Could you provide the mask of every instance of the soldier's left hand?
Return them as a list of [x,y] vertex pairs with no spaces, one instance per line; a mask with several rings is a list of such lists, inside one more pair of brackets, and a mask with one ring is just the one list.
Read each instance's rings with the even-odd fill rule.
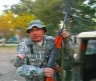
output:
[[69,35],[66,30],[65,28],[64,30],[63,30],[61,35],[62,35],[64,41],[67,41],[69,37]]

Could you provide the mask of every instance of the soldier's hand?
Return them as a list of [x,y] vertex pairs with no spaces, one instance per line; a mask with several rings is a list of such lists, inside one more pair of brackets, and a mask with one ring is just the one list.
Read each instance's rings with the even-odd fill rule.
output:
[[65,28],[62,32],[62,36],[65,42],[66,41],[67,41],[69,37],[69,35],[66,30]]
[[49,68],[44,68],[43,70],[43,74],[47,77],[53,77],[54,71],[53,69]]

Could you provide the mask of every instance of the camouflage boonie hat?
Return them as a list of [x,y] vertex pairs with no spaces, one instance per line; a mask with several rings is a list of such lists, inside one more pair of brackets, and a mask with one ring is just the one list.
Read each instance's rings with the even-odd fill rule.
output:
[[43,28],[45,33],[47,30],[44,24],[39,20],[34,20],[32,21],[31,21],[27,29],[26,30],[27,33],[30,33],[30,30],[35,26],[39,28]]

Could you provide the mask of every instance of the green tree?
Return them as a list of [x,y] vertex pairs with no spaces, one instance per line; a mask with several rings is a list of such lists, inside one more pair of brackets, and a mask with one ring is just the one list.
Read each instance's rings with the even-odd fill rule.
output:
[[[95,8],[91,8],[91,5],[90,6],[88,6],[89,4],[86,3],[85,5],[85,2],[88,0],[85,0],[84,2],[83,1],[81,5],[79,5],[79,8],[80,8],[81,12],[79,13],[79,16],[81,16],[82,18],[86,19],[87,21],[82,20],[82,23],[81,26],[82,26],[83,23],[84,26],[82,27],[82,31],[94,31],[96,27],[96,22],[94,20],[96,20],[96,17],[95,17]],[[94,2],[95,0],[90,0],[89,3],[91,2],[92,3],[94,4]],[[83,28],[85,29],[83,30]],[[81,21],[79,20],[79,21]],[[85,27],[85,28],[84,28]]]
[[20,0],[20,3],[16,4],[14,4],[9,8],[11,9],[5,9],[4,11],[5,13],[10,11],[15,14],[17,15],[21,15],[23,13],[28,13],[32,14],[33,13],[32,10],[32,1],[30,0]]
[[[30,0],[20,0],[20,3],[18,4],[12,5],[10,9],[6,11],[10,11],[14,13],[14,14],[21,15],[23,13],[30,13],[30,14],[34,13],[34,14],[37,18],[38,19],[39,19],[44,22],[47,27],[49,30],[53,30],[52,33],[52,35],[56,34],[56,33],[55,29],[56,31],[59,27],[58,24],[59,24],[61,19],[63,15],[60,11],[60,7],[61,1],[59,0],[37,0],[34,2]],[[51,27],[49,27],[50,24]]]
[[[35,2],[34,2],[31,0],[20,0],[20,3],[18,4],[12,5],[10,9],[6,11],[10,11],[14,13],[14,14],[21,15],[23,13],[27,13],[34,14],[37,18],[38,19],[42,20],[45,24],[46,25],[48,30],[53,30],[51,32],[52,35],[55,35],[57,30],[59,30],[57,29],[61,27],[57,24],[60,24],[60,21],[63,20],[65,13],[64,15],[65,10],[69,8],[70,6],[71,8],[70,13],[71,17],[68,18],[68,24],[67,26],[68,30],[72,32],[73,33],[79,33],[83,31],[88,31],[96,29],[95,24],[96,26],[96,12],[95,14],[96,9],[95,4],[94,5],[95,1],[96,0],[88,0],[90,1],[86,4],[84,4],[86,0],[77,0],[79,1],[75,0],[35,0]],[[74,23],[72,19],[74,19],[75,22],[75,26]],[[91,26],[90,23],[91,23],[93,22],[93,23]],[[49,31],[48,32],[48,34],[50,34]],[[76,26],[77,24],[77,28]]]
[[57,28],[60,28],[58,24],[60,24],[61,19],[63,15],[63,14],[64,13],[60,12],[60,8],[61,2],[60,0],[36,0],[36,2],[34,2],[33,7],[33,12],[36,16],[38,18],[43,21],[46,25],[48,30],[47,34],[50,35],[50,34],[54,36],[54,34],[55,36],[57,32],[55,32],[59,29]]
[[13,20],[14,16],[12,13],[7,13],[0,16],[0,33],[1,33],[3,37],[9,37],[13,35],[13,31],[10,30],[13,30],[15,25],[14,25],[13,21],[14,22]]
[[27,14],[29,13],[25,14],[27,13],[22,13],[22,14],[17,16],[17,18],[16,16],[14,20],[15,28],[15,29],[20,31],[19,34],[23,36],[26,35],[26,31],[25,30],[27,29],[29,22],[37,18],[35,16],[34,14]]

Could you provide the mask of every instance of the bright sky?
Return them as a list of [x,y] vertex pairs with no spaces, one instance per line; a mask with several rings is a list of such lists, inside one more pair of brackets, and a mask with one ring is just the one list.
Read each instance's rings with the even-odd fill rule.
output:
[[3,9],[4,11],[4,7],[2,6],[6,5],[10,5],[15,4],[19,2],[19,0],[1,0],[0,3],[0,15],[2,12]]

